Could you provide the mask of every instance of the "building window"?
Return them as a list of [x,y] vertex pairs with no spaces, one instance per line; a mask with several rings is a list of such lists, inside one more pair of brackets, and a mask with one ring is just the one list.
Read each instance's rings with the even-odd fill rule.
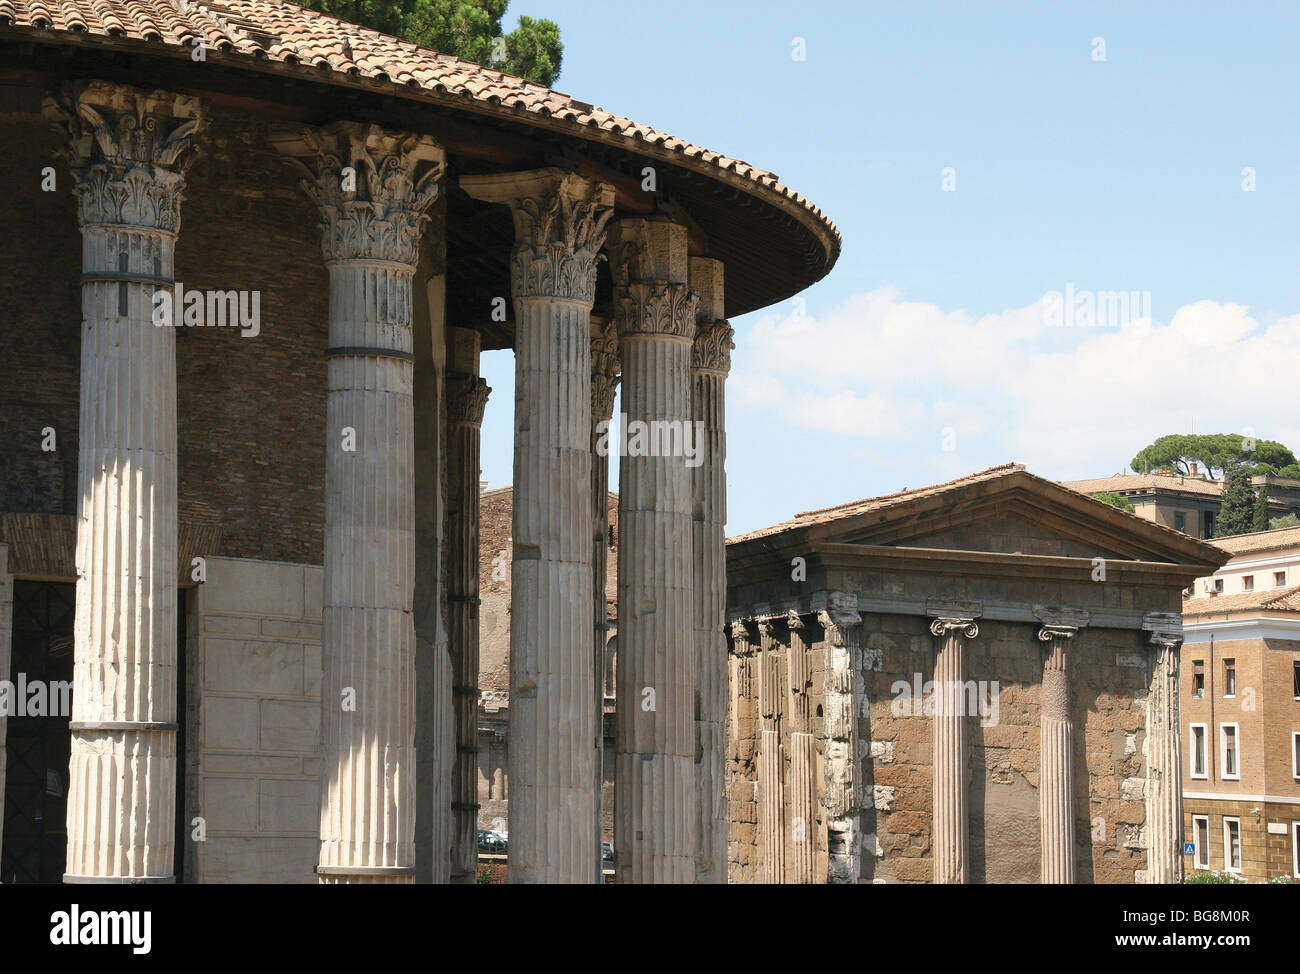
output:
[[1190,725],[1191,737],[1190,759],[1191,763],[1191,777],[1203,779],[1207,778],[1207,725],[1203,723],[1194,723]]
[[1240,872],[1242,868],[1240,822],[1238,818],[1231,818],[1225,817],[1223,821],[1224,833],[1224,849],[1225,869],[1229,871]]
[[1214,578],[1213,587],[1214,592],[1221,594],[1224,590],[1224,578]]
[[1221,734],[1221,778],[1240,780],[1240,771],[1238,760],[1239,726],[1235,723],[1224,723],[1220,724]]
[[1293,878],[1300,878],[1300,821],[1293,821],[1291,824],[1293,855]]
[[1292,738],[1293,777],[1300,779],[1300,731],[1292,731]]
[[1236,679],[1235,658],[1224,658],[1224,665],[1225,697],[1235,697],[1236,683]]
[[1204,699],[1205,684],[1204,660],[1196,660],[1193,664],[1193,668],[1192,693],[1193,699]]
[[1242,577],[1243,592],[1249,592],[1254,590],[1254,575],[1247,575]]
[[1300,701],[1300,660],[1293,662],[1293,697]]
[[1175,512],[1174,524],[1175,530],[1186,533],[1186,518],[1184,512]]
[[1274,573],[1274,585],[1278,588],[1282,588],[1286,586],[1286,571],[1278,571]]
[[1204,538],[1210,538],[1214,537],[1216,521],[1214,511],[1204,511],[1203,516],[1205,529],[1203,535]]
[[1195,868],[1209,869],[1209,817],[1202,815],[1193,815],[1194,864]]

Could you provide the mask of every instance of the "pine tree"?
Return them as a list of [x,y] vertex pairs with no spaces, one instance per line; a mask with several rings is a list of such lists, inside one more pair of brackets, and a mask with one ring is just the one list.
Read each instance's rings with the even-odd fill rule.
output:
[[1254,520],[1256,497],[1249,478],[1249,473],[1245,466],[1236,462],[1226,468],[1224,477],[1220,511],[1216,521],[1215,538],[1251,532]]
[[1267,484],[1260,486],[1256,495],[1252,527],[1252,531],[1263,531],[1269,529],[1269,514]]

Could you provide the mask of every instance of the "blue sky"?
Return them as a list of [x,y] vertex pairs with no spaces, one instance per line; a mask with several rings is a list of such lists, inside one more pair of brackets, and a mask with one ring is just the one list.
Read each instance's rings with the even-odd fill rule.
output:
[[[1300,418],[1293,407],[1300,369],[1300,280],[1295,216],[1300,210],[1300,61],[1294,55],[1300,4],[1116,4],[1040,4],[671,2],[649,4],[514,0],[507,15],[547,16],[560,24],[566,54],[558,90],[772,171],[827,212],[843,233],[843,252],[832,274],[793,301],[739,318],[728,398],[729,535],[759,527],[808,509],[932,483],[1014,459],[1056,480],[1113,474],[1154,437],[1171,432],[1248,432],[1300,449]],[[494,390],[484,427],[483,474],[494,487],[511,480],[512,355],[485,355],[484,372]],[[1045,294],[1135,291],[1145,298],[1091,326],[1081,311],[1068,327],[1053,327]],[[792,59],[794,38],[805,39],[806,61]],[[943,189],[944,169],[951,168],[956,189]]]

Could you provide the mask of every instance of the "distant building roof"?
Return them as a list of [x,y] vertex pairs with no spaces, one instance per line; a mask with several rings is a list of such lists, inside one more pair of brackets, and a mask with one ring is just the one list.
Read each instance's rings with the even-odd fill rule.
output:
[[1134,474],[1092,479],[1062,482],[1064,486],[1088,494],[1156,490],[1197,494],[1216,497],[1221,496],[1222,486],[1220,482],[1190,477],[1161,475]]
[[1267,551],[1296,546],[1300,546],[1300,527],[1284,527],[1270,530],[1230,536],[1214,539],[1213,544],[1235,555]]
[[1183,616],[1207,615],[1254,610],[1300,612],[1300,585],[1284,590],[1260,591],[1184,599]]

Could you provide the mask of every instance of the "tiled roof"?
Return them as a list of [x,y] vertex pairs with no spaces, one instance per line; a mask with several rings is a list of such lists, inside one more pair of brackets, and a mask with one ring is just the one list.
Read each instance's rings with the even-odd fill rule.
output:
[[0,0],[0,27],[15,27],[159,43],[189,50],[195,38],[203,38],[208,49],[226,54],[317,69],[428,92],[435,100],[454,104],[458,98],[476,103],[479,109],[537,124],[551,119],[578,137],[589,137],[592,129],[622,137],[634,146],[638,143],[661,147],[709,167],[735,174],[792,201],[816,217],[839,244],[839,234],[831,221],[810,201],[783,185],[776,175],[528,81],[311,11],[284,0],[224,0],[220,3],[182,3],[169,0]]
[[1264,610],[1300,612],[1300,585],[1283,590],[1261,591],[1192,598],[1183,600],[1183,616],[1216,614],[1257,609]]
[[1132,474],[1085,480],[1063,482],[1063,485],[1080,492],[1089,494],[1137,490],[1158,489],[1198,494],[1217,497],[1221,495],[1222,487],[1221,483],[1197,478],[1173,476]]
[[1007,463],[943,483],[855,501],[831,507],[801,513],[789,520],[728,539],[729,544],[781,533],[788,530],[856,515],[891,506],[900,502],[939,493],[976,482],[995,478],[1017,470],[1024,471],[1024,464]]
[[1300,546],[1300,527],[1288,527],[1223,537],[1214,539],[1213,544],[1236,555],[1259,552],[1295,546]]

